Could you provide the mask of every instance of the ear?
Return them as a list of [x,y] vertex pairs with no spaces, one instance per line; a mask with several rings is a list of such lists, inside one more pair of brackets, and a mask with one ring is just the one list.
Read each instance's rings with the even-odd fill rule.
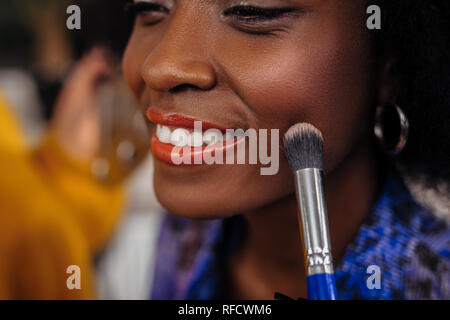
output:
[[377,101],[378,105],[383,105],[395,102],[396,80],[394,74],[395,59],[391,57],[387,58],[380,59],[379,65],[378,84]]

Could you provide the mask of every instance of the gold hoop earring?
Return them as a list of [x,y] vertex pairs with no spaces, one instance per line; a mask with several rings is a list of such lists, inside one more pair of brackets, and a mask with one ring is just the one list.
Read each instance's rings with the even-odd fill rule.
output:
[[397,105],[383,105],[376,108],[375,124],[374,129],[374,133],[381,147],[387,154],[394,155],[398,155],[405,147],[408,139],[409,131],[409,122],[403,110]]

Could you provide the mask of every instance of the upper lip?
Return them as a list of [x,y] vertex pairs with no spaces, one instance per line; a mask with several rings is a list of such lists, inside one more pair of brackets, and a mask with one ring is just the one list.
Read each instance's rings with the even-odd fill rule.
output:
[[152,106],[146,110],[146,115],[149,120],[154,123],[166,126],[180,127],[189,128],[194,128],[194,124],[198,121],[201,122],[203,130],[214,129],[218,129],[222,131],[226,131],[227,127],[217,124],[199,119],[179,113],[168,113],[162,112]]

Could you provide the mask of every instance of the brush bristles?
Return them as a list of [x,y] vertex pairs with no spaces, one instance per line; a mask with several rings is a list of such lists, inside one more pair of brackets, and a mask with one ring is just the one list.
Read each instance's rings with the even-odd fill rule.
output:
[[323,162],[322,158],[323,146],[323,140],[321,132],[311,124],[305,123],[300,123],[292,126],[286,133],[284,137],[284,149],[286,157],[293,172],[295,172],[302,169],[311,168],[323,169]]

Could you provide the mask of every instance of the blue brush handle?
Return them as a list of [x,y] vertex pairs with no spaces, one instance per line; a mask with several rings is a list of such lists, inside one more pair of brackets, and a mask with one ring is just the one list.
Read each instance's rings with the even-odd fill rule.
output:
[[321,274],[315,274],[307,276],[307,283],[308,299],[313,300],[337,300],[337,292],[335,278],[334,274],[323,273]]

